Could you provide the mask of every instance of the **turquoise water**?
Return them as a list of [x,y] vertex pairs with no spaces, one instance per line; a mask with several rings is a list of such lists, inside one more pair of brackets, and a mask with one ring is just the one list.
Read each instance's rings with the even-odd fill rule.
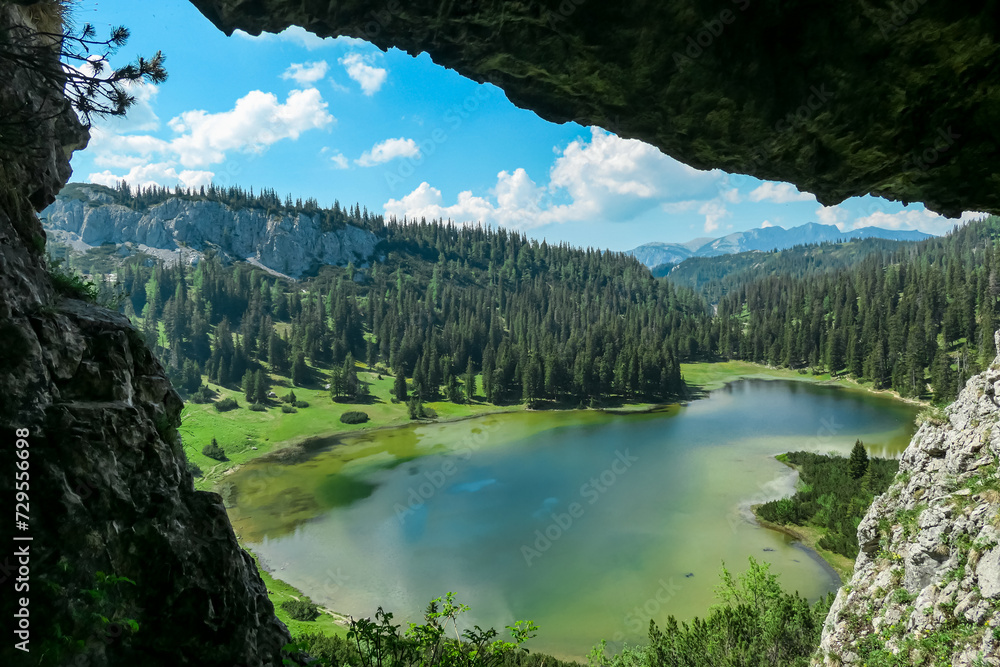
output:
[[838,580],[828,566],[783,535],[760,528],[749,519],[749,505],[786,494],[794,488],[795,474],[774,459],[775,454],[799,449],[846,454],[858,437],[877,455],[897,456],[913,433],[914,406],[857,391],[800,382],[744,380],[711,393],[707,398],[655,414],[615,415],[593,412],[528,412],[373,432],[340,440],[295,464],[256,461],[232,476],[238,504],[230,511],[237,531],[273,573],[328,607],[356,616],[371,614],[379,604],[402,619],[418,620],[429,599],[453,590],[470,607],[469,622],[499,627],[529,618],[541,627],[532,649],[580,659],[599,640],[643,642],[650,620],[704,615],[712,603],[722,563],[742,572],[749,556],[769,562],[786,588],[814,598],[836,588]]

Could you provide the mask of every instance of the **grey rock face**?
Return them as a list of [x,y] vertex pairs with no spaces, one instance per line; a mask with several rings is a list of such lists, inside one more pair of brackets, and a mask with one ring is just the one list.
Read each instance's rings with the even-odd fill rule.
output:
[[88,200],[60,197],[42,213],[45,228],[52,238],[73,244],[82,243],[90,246],[131,243],[149,249],[175,253],[182,247],[199,252],[214,249],[233,259],[252,260],[277,272],[296,278],[320,265],[342,265],[352,261],[360,263],[370,259],[378,239],[372,232],[349,225],[337,230],[324,232],[317,218],[303,214],[272,214],[260,209],[233,209],[221,203],[174,198],[142,212],[111,202],[95,187],[88,191]]
[[[35,211],[52,202],[69,174],[69,155],[87,142],[87,133],[67,105],[62,114],[40,119],[18,130],[35,149],[0,158],[0,430],[9,468],[0,478],[0,495],[12,501],[15,493],[15,436],[28,443],[30,509],[25,533],[30,537],[30,655],[16,650],[10,633],[0,647],[0,665],[202,665],[268,667],[281,665],[281,647],[288,641],[288,631],[277,619],[253,560],[239,548],[219,496],[195,491],[176,430],[181,404],[160,366],[126,318],[113,312],[58,295],[49,279],[43,254],[44,232]],[[46,80],[0,58],[0,116],[6,123],[26,109],[39,109],[62,90],[46,88]],[[0,3],[0,32],[7,36],[13,26],[30,24],[39,15],[59,25],[53,15],[44,16],[56,3]],[[13,619],[18,596],[8,587],[0,598],[0,616]],[[0,561],[6,586],[11,586],[12,547]],[[0,137],[0,151],[9,149],[10,134]],[[105,575],[127,578],[135,583],[107,581]]]
[[861,547],[852,580],[839,592],[824,626],[819,659],[825,665],[860,665],[874,662],[880,652],[895,654],[899,664],[932,665],[935,650],[951,656],[949,665],[1000,665],[995,625],[1000,621],[1000,559],[1000,411],[995,388],[1000,381],[1000,356],[987,371],[969,380],[957,400],[941,415],[922,424],[902,458],[898,477],[887,492],[875,500],[857,531]]

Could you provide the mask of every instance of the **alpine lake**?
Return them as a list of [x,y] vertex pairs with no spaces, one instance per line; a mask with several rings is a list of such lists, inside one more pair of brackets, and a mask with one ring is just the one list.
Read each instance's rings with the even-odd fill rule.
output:
[[775,459],[782,452],[805,450],[846,455],[859,437],[873,456],[899,457],[912,437],[917,406],[860,390],[787,380],[739,380],[692,402],[646,413],[620,414],[598,411],[523,411],[445,423],[422,423],[315,440],[246,465],[228,477],[230,516],[237,534],[275,576],[302,590],[320,605],[357,617],[372,615],[379,605],[395,614],[394,622],[420,621],[427,602],[450,591],[472,609],[462,617],[467,624],[501,629],[519,619],[530,619],[540,627],[530,649],[579,660],[603,638],[613,647],[644,642],[650,618],[661,624],[671,615],[683,620],[705,615],[714,602],[722,564],[735,573],[746,569],[749,557],[768,562],[784,588],[814,600],[841,585],[838,576],[827,563],[787,535],[760,527],[752,519],[751,505],[793,493],[798,474]]

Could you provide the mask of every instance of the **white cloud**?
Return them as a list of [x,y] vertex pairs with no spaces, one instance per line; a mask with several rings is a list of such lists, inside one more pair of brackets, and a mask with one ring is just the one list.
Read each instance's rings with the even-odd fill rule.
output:
[[386,140],[374,145],[372,149],[363,153],[356,163],[364,167],[375,166],[399,158],[411,158],[420,156],[420,149],[416,142],[412,139],[400,137]]
[[[316,89],[292,90],[283,104],[271,93],[252,91],[237,101],[232,110],[216,113],[199,110],[187,111],[169,121],[168,125],[175,135],[173,139],[167,140],[145,134],[126,134],[106,125],[95,125],[92,129],[88,152],[93,155],[94,164],[109,169],[89,175],[92,182],[113,184],[124,178],[135,185],[172,184],[199,186],[210,181],[214,172],[196,169],[226,161],[229,151],[261,153],[270,145],[284,139],[297,139],[303,132],[328,126],[336,120],[327,112],[327,104]],[[111,169],[128,171],[122,174],[113,173]]]
[[174,163],[165,162],[133,166],[126,174],[116,175],[107,170],[103,172],[90,174],[88,180],[93,183],[114,187],[124,178],[133,188],[155,185],[170,185],[179,184],[185,187],[198,187],[209,184],[214,176],[214,172],[208,171],[183,170],[178,172]]
[[343,36],[332,38],[322,38],[298,26],[292,26],[277,34],[265,32],[255,36],[240,30],[234,30],[234,36],[244,39],[259,42],[286,42],[311,50],[345,44],[351,45],[364,44],[364,40]]
[[764,220],[761,225],[762,230],[763,229],[770,228],[774,226],[769,220]]
[[824,224],[836,224],[840,230],[845,231],[866,227],[876,227],[895,230],[917,230],[936,235],[945,234],[954,227],[982,217],[987,214],[976,212],[966,212],[956,219],[947,218],[924,208],[907,208],[900,211],[888,212],[888,203],[882,200],[875,200],[868,205],[865,215],[854,215],[844,206],[819,207],[816,212],[817,219]]
[[622,139],[595,127],[591,131],[591,141],[577,140],[570,143],[556,160],[550,172],[550,191],[563,190],[573,202],[569,205],[553,207],[550,214],[554,222],[602,219],[630,219],[658,204],[703,198],[714,194],[722,172],[699,171],[668,157],[652,146],[637,140]]
[[385,203],[386,213],[398,217],[444,217],[462,221],[481,221],[525,228],[554,223],[629,220],[657,205],[669,213],[693,210],[715,194],[722,172],[705,172],[693,169],[666,156],[651,146],[635,140],[624,140],[593,127],[590,140],[575,140],[562,150],[556,150],[557,157],[550,170],[548,186],[538,186],[523,169],[501,172],[489,198],[466,192],[461,193],[456,204],[445,206],[439,190],[425,183],[408,195]]
[[756,202],[768,201],[781,204],[799,201],[812,201],[816,199],[813,194],[800,192],[796,187],[789,183],[781,183],[766,181],[748,194],[749,201]]
[[329,68],[328,63],[324,60],[301,63],[292,63],[281,76],[284,80],[294,80],[299,86],[308,87],[323,79],[326,75]]
[[103,160],[123,160],[136,156],[146,159],[154,153],[168,151],[170,146],[169,142],[147,135],[132,135],[118,134],[107,128],[96,124],[91,130],[91,138],[87,150],[95,154],[95,162],[99,163]]
[[835,225],[842,231],[846,230],[845,224],[850,217],[849,211],[838,205],[832,206],[822,206],[816,210],[816,214],[818,221],[823,224],[831,225]]
[[387,78],[387,69],[376,67],[371,64],[373,55],[366,55],[356,52],[351,52],[338,61],[344,66],[349,77],[357,82],[361,87],[364,94],[370,96],[379,90]]
[[710,233],[718,230],[723,220],[731,216],[731,213],[720,200],[711,200],[706,202],[699,208],[698,212],[705,216],[704,231]]
[[440,191],[423,181],[414,191],[398,200],[390,199],[384,207],[387,214],[399,218],[407,217],[411,219],[450,219],[462,223],[494,223],[512,227],[528,227],[536,225],[538,216],[543,214],[540,204],[544,191],[533,182],[524,170],[519,168],[512,173],[501,171],[497,178],[497,185],[490,192],[497,204],[485,198],[473,195],[471,191],[464,191],[459,194],[454,205],[445,205]]
[[224,161],[228,150],[261,153],[270,145],[284,139],[297,139],[304,131],[325,128],[336,120],[327,110],[327,104],[316,89],[292,90],[285,103],[279,103],[275,94],[253,91],[237,101],[233,110],[212,114],[201,110],[187,111],[167,123],[172,130],[180,135],[171,142],[171,150],[177,154],[182,165],[189,167],[204,166]]
[[742,200],[738,188],[729,188],[720,190],[720,198],[724,201],[734,204],[740,203]]
[[336,169],[348,169],[349,167],[348,159],[341,153],[337,153],[330,158],[334,165]]

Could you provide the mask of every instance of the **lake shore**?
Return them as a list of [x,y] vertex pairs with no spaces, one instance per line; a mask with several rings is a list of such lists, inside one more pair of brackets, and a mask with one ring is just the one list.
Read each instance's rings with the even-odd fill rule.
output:
[[854,561],[846,557],[822,548],[817,544],[823,536],[822,531],[811,527],[795,526],[774,523],[766,520],[759,516],[758,511],[759,504],[751,507],[756,523],[761,527],[787,535],[798,541],[804,548],[824,561],[840,578],[842,586],[853,576],[854,566]]
[[[598,411],[613,414],[640,414],[654,412],[706,396],[709,392],[741,379],[790,380],[841,386],[885,397],[889,392],[877,391],[854,382],[822,376],[805,375],[789,369],[775,369],[743,362],[683,364],[685,376],[693,390],[691,398],[667,404],[624,404],[598,408],[548,406],[536,411]],[[336,422],[333,429],[328,421],[323,431],[301,434],[251,451],[224,466],[214,466],[207,480],[207,488],[216,489],[225,478],[252,460],[271,457],[296,456],[295,452],[307,452],[310,444],[319,441],[403,427],[414,422],[409,420],[389,419],[387,423],[350,427]],[[852,575],[853,562],[817,547],[821,534],[810,534],[809,530],[772,524],[757,517],[758,525],[786,534],[799,541],[803,547],[827,563],[843,582]],[[450,410],[438,410],[438,418],[424,423],[446,423],[529,410],[525,405],[495,406],[478,402],[467,414],[456,414]],[[288,597],[302,597],[303,593],[279,579],[276,572],[267,572],[268,590],[279,589],[271,596],[276,608]],[[346,615],[325,609],[324,619],[332,621],[333,626],[324,628],[328,623],[316,625],[293,621],[299,631],[343,632]],[[431,403],[430,407],[437,409],[441,404]],[[345,405],[350,409],[358,409],[357,405]],[[278,414],[278,418],[292,416]]]

